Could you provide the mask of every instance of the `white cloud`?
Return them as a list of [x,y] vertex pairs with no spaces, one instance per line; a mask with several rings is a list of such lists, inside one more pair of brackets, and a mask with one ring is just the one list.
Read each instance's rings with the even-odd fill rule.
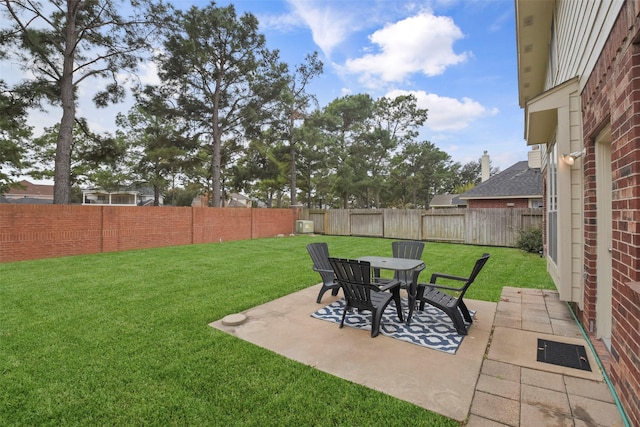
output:
[[428,118],[425,126],[429,129],[437,132],[450,131],[459,131],[469,126],[473,121],[483,117],[496,115],[499,111],[495,108],[489,109],[478,102],[470,98],[464,97],[460,100],[454,98],[444,97],[423,91],[415,91],[395,90],[386,94],[385,97],[394,98],[398,96],[412,94],[416,96],[418,107],[428,109]]
[[158,72],[158,68],[155,62],[149,61],[140,65],[138,72],[139,77],[142,84],[147,85],[160,85],[161,81]]
[[341,88],[341,92],[340,90],[341,96],[353,95],[353,91],[351,89],[347,88]]
[[370,35],[369,39],[373,44],[378,46],[379,53],[367,54],[359,58],[346,60],[345,69],[348,73],[361,74],[363,83],[368,81],[374,84],[379,80],[386,82],[401,82],[414,73],[422,73],[427,76],[433,76],[441,74],[450,66],[463,62],[471,55],[466,52],[457,55],[453,50],[453,43],[457,40],[463,38],[463,34],[450,17],[436,16],[430,11],[424,11],[416,15],[386,26]]
[[266,29],[284,33],[301,26],[300,17],[294,13],[287,13],[285,14],[257,14],[258,19],[261,29]]
[[314,42],[318,45],[323,52],[325,56],[330,57],[333,49],[338,45],[344,41],[353,30],[353,24],[355,16],[344,9],[328,7],[327,3],[323,2],[315,2],[303,0],[289,0],[289,3],[297,15],[301,17],[311,30]]

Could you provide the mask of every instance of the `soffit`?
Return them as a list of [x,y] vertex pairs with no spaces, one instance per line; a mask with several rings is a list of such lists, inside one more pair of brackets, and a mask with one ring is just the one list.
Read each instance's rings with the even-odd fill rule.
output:
[[555,0],[515,0],[516,16],[516,42],[517,49],[519,104],[523,108],[527,101],[535,97],[544,91],[551,36],[553,13],[555,5]]

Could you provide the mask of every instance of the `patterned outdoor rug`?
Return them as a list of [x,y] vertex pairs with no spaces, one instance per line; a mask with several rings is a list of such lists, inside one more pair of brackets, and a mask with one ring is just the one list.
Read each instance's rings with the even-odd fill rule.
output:
[[[399,321],[393,301],[387,307],[382,317],[380,330],[381,334],[400,340],[451,354],[455,354],[464,336],[457,333],[450,318],[443,312],[426,304],[424,311],[414,311],[410,325]],[[341,320],[345,302],[343,298],[322,308],[310,316],[315,318],[339,324]],[[371,331],[371,314],[368,310],[361,313],[354,309],[345,318],[345,326]],[[404,297],[402,301],[404,315],[408,314],[407,301]],[[476,311],[470,310],[472,317]]]

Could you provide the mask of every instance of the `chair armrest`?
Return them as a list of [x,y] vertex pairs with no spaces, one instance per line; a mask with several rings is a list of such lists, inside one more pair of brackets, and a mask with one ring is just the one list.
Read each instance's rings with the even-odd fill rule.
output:
[[379,287],[380,292],[381,291],[386,291],[394,288],[400,286],[400,282],[398,280],[394,279],[385,279],[384,282],[379,282],[380,284],[384,284],[384,286]]
[[441,273],[433,273],[430,280],[430,283],[419,283],[417,287],[424,287],[429,286],[435,288],[448,290],[455,291],[460,291],[464,289],[464,285],[460,287],[455,287],[437,284],[436,282],[438,278],[467,282],[470,279],[466,277],[455,276]]
[[333,275],[334,271],[331,269],[321,269],[314,266],[313,265],[313,270],[320,273],[332,273]]
[[441,273],[433,273],[430,280],[431,283],[435,284],[437,278],[441,278],[453,280],[464,281],[466,282],[469,278],[467,277],[463,277],[457,276]]
[[454,291],[460,291],[464,289],[464,287],[460,287],[460,288],[446,286],[438,285],[434,283],[419,283],[417,288],[424,287],[430,287],[438,289],[442,289]]

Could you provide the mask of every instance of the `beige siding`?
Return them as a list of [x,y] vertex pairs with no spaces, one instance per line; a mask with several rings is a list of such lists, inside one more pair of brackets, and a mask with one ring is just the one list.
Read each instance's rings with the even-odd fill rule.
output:
[[580,89],[582,89],[598,58],[606,39],[602,34],[609,34],[623,3],[623,0],[560,0],[557,4],[555,20],[555,48],[556,56],[555,61],[557,65],[555,70],[548,69],[546,89],[556,86],[576,76],[582,76],[580,83]]
[[[584,299],[582,298],[583,290],[583,258],[584,254],[583,221],[583,167],[583,157],[571,167],[570,178],[571,185],[570,189],[571,193],[571,243],[571,300],[577,303],[580,309],[583,309]],[[570,94],[569,108],[570,112],[570,148],[572,152],[583,150],[582,133],[583,135],[580,96],[577,92]]]

